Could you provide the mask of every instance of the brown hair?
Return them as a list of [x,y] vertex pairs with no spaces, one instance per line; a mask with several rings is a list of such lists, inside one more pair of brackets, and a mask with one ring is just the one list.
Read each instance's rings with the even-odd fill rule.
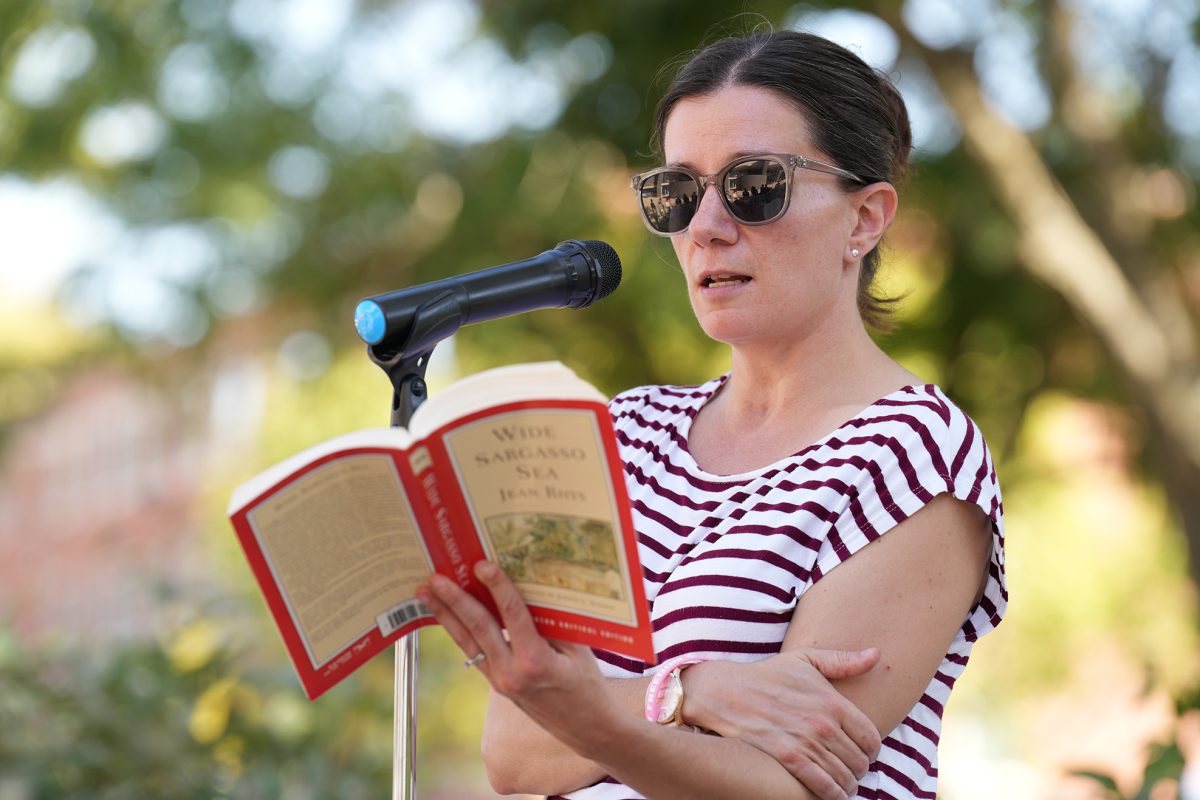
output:
[[[705,95],[729,86],[754,86],[773,90],[794,104],[808,122],[816,146],[836,164],[869,182],[884,181],[895,183],[906,174],[912,142],[908,114],[902,97],[887,76],[871,68],[852,52],[824,38],[805,32],[774,31],[720,39],[695,53],[678,72],[657,107],[654,136],[655,151],[662,154],[665,123],[675,105],[684,98]],[[883,332],[891,328],[891,311],[896,299],[877,295],[872,289],[880,258],[877,246],[863,257],[858,286],[858,307],[865,324]],[[859,186],[847,177],[840,180],[846,190]]]

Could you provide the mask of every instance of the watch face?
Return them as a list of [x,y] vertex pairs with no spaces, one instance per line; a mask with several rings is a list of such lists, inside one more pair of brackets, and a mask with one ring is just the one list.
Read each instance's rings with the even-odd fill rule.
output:
[[682,685],[677,672],[672,674],[665,684],[662,691],[662,701],[660,705],[657,720],[658,724],[669,724],[674,718],[677,710],[682,701]]

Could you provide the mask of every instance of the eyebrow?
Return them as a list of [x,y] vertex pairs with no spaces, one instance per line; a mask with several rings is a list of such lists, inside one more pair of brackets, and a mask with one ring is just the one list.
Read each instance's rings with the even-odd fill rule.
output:
[[[772,155],[776,155],[773,152],[764,150],[754,150],[746,151],[744,150],[733,153],[730,158],[723,163],[722,167],[740,159],[751,156]],[[669,162],[664,166],[671,167],[683,167],[694,171],[699,172],[690,162],[684,161]]]

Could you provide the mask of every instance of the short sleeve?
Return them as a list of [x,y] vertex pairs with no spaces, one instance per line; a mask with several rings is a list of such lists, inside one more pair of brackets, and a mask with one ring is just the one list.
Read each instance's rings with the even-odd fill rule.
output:
[[852,451],[857,461],[851,484],[843,488],[848,497],[818,551],[812,583],[925,506],[936,496],[946,493],[980,508],[989,520],[992,540],[988,577],[982,597],[969,613],[959,634],[971,641],[997,627],[1008,605],[1004,563],[1003,509],[995,468],[983,436],[972,420],[932,385],[911,388],[877,403],[869,414],[861,415],[838,444]]

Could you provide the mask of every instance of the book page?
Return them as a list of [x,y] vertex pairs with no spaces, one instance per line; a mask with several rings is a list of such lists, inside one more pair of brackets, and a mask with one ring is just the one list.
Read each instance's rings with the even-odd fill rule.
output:
[[514,581],[528,603],[631,624],[635,619],[618,510],[611,489],[612,482],[594,411],[586,409],[548,408],[505,411],[450,430],[443,439],[489,558],[500,564]]
[[347,433],[319,443],[272,466],[241,484],[233,493],[229,502],[227,512],[231,517],[261,494],[283,481],[306,465],[343,450],[367,447],[381,447],[405,450],[411,445],[412,438],[406,430],[399,428],[372,428]]
[[388,454],[366,453],[335,459],[310,471],[272,495],[246,515],[315,668],[321,666],[377,624],[377,615],[415,598],[415,588],[429,578],[429,560],[393,460]]

